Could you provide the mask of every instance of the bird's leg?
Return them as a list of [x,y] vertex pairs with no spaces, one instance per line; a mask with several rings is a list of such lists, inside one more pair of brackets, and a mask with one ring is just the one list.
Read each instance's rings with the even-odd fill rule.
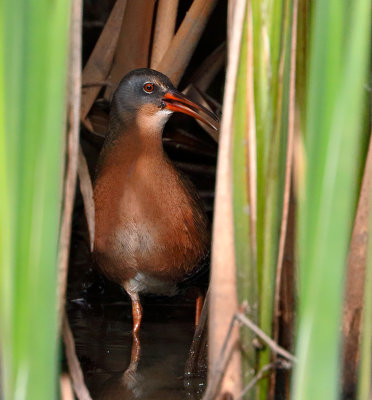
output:
[[132,304],[133,326],[133,337],[130,363],[124,375],[126,380],[135,374],[138,364],[140,357],[141,347],[138,332],[140,325],[142,317],[142,308],[140,302],[138,293],[132,289],[129,282],[124,282],[123,285],[125,289],[129,295],[131,299]]
[[142,315],[142,308],[139,297],[138,293],[131,288],[129,282],[124,282],[123,285],[125,289],[129,295],[131,299],[132,305],[133,327],[133,331],[135,335],[138,331],[141,323]]
[[128,366],[123,375],[124,381],[128,384],[135,381],[138,364],[140,359],[141,347],[139,337],[137,333],[133,333],[133,337],[131,353],[131,358],[129,366]]
[[130,364],[134,364],[137,365],[139,360],[140,356],[141,347],[139,337],[137,333],[134,333],[133,336],[132,348],[131,355],[131,360]]
[[204,293],[199,288],[198,293],[196,298],[195,317],[195,329],[198,325],[199,321],[203,306],[204,302]]
[[125,288],[130,296],[132,304],[133,326],[133,336],[131,354],[131,358],[130,363],[125,373],[126,379],[135,376],[135,375],[140,357],[141,348],[140,341],[138,334],[139,329],[142,317],[142,309],[139,298],[138,293],[130,289],[129,284],[126,284]]
[[130,365],[128,367],[125,371],[123,375],[123,380],[124,384],[128,387],[133,387],[136,382],[137,378],[137,369],[140,357],[141,347],[139,338],[138,334],[134,331],[133,336]]
[[142,317],[142,307],[140,302],[139,299],[135,300],[132,299],[132,306],[133,326],[133,331],[135,336],[136,336],[140,326]]

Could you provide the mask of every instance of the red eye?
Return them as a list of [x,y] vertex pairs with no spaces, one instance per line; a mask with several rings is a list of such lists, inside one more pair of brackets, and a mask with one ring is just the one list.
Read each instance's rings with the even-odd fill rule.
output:
[[149,93],[153,92],[154,88],[154,84],[152,83],[145,83],[143,89],[144,87],[144,91],[148,93]]

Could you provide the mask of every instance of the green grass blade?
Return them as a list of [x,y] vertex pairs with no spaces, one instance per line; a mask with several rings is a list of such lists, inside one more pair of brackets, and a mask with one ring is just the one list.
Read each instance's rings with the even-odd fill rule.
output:
[[[5,145],[5,104],[4,81],[4,36],[2,28],[0,31],[0,187],[3,193],[0,197],[0,289],[0,293],[4,293],[0,305],[0,313],[2,320],[1,335],[9,341],[4,340],[0,349],[0,355],[2,356],[0,373],[1,371],[2,386],[0,383],[0,397],[3,398],[3,393],[8,392],[8,384],[10,377],[9,372],[9,368],[3,368],[10,363],[11,333],[10,326],[3,323],[10,320],[12,310],[9,302],[11,286],[11,270],[3,267],[11,265],[10,236],[11,236],[9,219],[10,215],[10,206],[8,196],[3,195],[9,192],[7,171],[6,167],[7,163],[7,157]],[[2,3],[0,3],[0,25],[3,26],[4,18],[4,8]]]
[[[233,202],[234,224],[234,241],[236,262],[238,297],[240,304],[245,300],[248,304],[248,315],[251,320],[258,324],[258,304],[257,269],[255,253],[255,242],[252,223],[255,219],[254,210],[250,201],[250,178],[255,182],[255,177],[250,174],[249,146],[248,127],[249,123],[248,98],[250,89],[248,85],[248,45],[249,17],[250,3],[247,7],[244,21],[240,55],[234,109],[233,163]],[[256,359],[256,352],[251,343],[255,336],[251,331],[244,327],[240,331],[242,346],[242,369],[243,385],[247,384],[255,375]],[[244,398],[255,399],[255,392],[251,391]],[[254,163],[255,159],[250,161]]]
[[56,305],[56,263],[60,206],[63,124],[69,8],[69,3],[61,0],[42,0],[35,2],[23,0],[1,0],[1,67],[6,78],[0,87],[4,120],[1,126],[1,152],[7,157],[0,160],[1,191],[5,194],[0,204],[2,220],[0,237],[1,265],[1,341],[6,399],[52,399],[56,397],[57,348]]
[[[292,0],[280,1],[272,0],[261,2],[253,1],[254,21],[255,86],[256,127],[257,139],[257,271],[260,302],[259,306],[260,326],[268,335],[272,336],[272,324],[275,288],[275,278],[279,244],[279,233],[283,200],[288,120],[288,103],[290,63]],[[260,353],[259,367],[262,367],[270,362],[270,351],[266,349]],[[260,398],[264,399],[267,395],[267,379],[262,379],[259,384],[260,388]]]
[[[239,299],[248,301],[251,317],[268,335],[272,336],[272,322],[275,285],[275,274],[278,254],[279,236],[284,186],[288,116],[292,1],[267,0],[263,1],[252,0],[253,38],[253,91],[255,121],[251,122],[247,108],[247,94],[251,88],[252,84],[247,82],[247,20],[244,29],[235,106],[234,169],[234,206],[235,246],[237,263]],[[257,198],[257,242],[253,240],[247,212],[250,208],[249,195],[249,150],[246,146],[248,125],[254,123],[257,145],[254,150],[257,155],[256,165],[257,175],[255,179]],[[248,333],[242,332],[243,341],[246,345],[246,350],[243,356],[243,374],[245,378],[250,377],[255,359],[255,349],[251,346],[252,340]],[[270,362],[270,351],[266,349],[260,352],[256,367],[262,367]],[[267,397],[267,378],[259,382],[259,394],[262,399]],[[248,245],[254,243],[253,247]]]
[[297,347],[298,364],[293,383],[293,399],[336,399],[339,391],[340,320],[344,271],[356,197],[357,180],[356,161],[359,156],[361,138],[363,89],[366,81],[365,76],[369,51],[370,17],[371,5],[370,0],[359,0],[352,2],[332,0],[314,3],[307,101],[305,149],[307,167],[303,193],[299,193],[299,235],[300,282],[299,329]]

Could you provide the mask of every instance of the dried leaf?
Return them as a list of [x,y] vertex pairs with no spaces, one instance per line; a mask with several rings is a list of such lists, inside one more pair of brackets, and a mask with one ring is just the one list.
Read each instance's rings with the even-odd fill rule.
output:
[[248,143],[247,147],[248,163],[248,194],[250,209],[250,238],[251,254],[256,261],[257,255],[257,234],[256,230],[257,222],[257,154],[256,131],[254,88],[254,69],[253,38],[253,16],[251,3],[249,0],[247,10],[247,16],[248,20],[247,27],[248,32],[247,45],[247,70],[246,91],[247,113],[247,137]]
[[82,18],[82,0],[73,2],[71,10],[70,39],[69,48],[69,72],[67,106],[69,110],[67,141],[67,158],[64,183],[64,194],[62,218],[60,235],[58,269],[58,308],[59,324],[61,324],[65,299],[69,255],[71,226],[77,176],[80,122],[81,77],[81,54],[82,42],[81,38]]
[[185,365],[185,376],[189,377],[195,375],[193,374],[198,374],[199,366],[204,355],[207,347],[207,324],[209,301],[209,289],[205,297],[205,298],[202,310],[200,317],[199,322],[195,330],[193,340],[189,351],[189,355]]
[[173,39],[169,48],[163,57],[160,63],[155,68],[168,76],[175,86],[178,85],[185,71],[190,59],[203,32],[207,22],[216,4],[217,0],[194,0],[181,25]]
[[80,190],[82,194],[84,204],[85,214],[87,222],[89,234],[90,244],[90,250],[93,251],[95,228],[95,211],[93,193],[93,187],[86,160],[80,145],[79,152],[79,158],[78,171],[80,186]]
[[372,176],[372,136],[371,136],[361,188],[351,241],[348,262],[345,292],[345,299],[343,319],[344,350],[343,359],[343,385],[345,394],[355,389],[357,379],[360,350],[361,329],[362,327],[361,320],[364,301],[365,274],[367,258],[368,225]]
[[121,28],[113,63],[109,78],[113,86],[107,89],[105,93],[105,98],[110,99],[118,84],[124,75],[134,69],[149,66],[149,49],[152,27],[155,0],[127,0],[127,4],[122,22]]
[[99,136],[104,137],[105,137],[108,129],[109,123],[109,114],[105,111],[100,109],[93,106],[91,112],[89,116],[89,120],[88,118],[83,122],[88,122],[83,124],[85,125],[85,126],[89,131],[94,133]]
[[[127,0],[117,0],[106,23],[91,55],[87,63],[84,68],[83,75],[83,86],[90,83],[104,81],[107,77],[111,68],[115,51],[117,45],[120,29]],[[84,121],[90,110],[102,86],[91,86],[82,88],[81,113],[81,119]]]
[[69,375],[65,373],[63,374],[62,375],[60,380],[61,396],[61,400],[74,400],[74,396],[72,386]]
[[67,317],[65,315],[63,322],[63,339],[65,347],[65,352],[70,375],[72,380],[74,392],[79,400],[92,400],[89,391],[86,387],[82,370],[78,359],[76,354],[75,345],[74,339],[71,331]]
[[[246,0],[237,0],[235,4],[231,40],[228,47],[229,48],[222,121],[221,125],[217,171],[216,194],[213,232],[211,274],[211,285],[209,319],[209,379],[213,378],[216,373],[218,358],[227,332],[234,315],[238,308],[233,223],[232,190],[232,164],[231,160],[232,148],[233,116],[233,108],[238,67],[240,48],[246,4]],[[240,353],[234,351],[222,382],[221,393],[230,392],[234,398],[241,392],[241,366]],[[238,328],[234,327],[231,337],[231,347],[238,340],[239,334]]]
[[174,36],[177,14],[178,4],[178,0],[159,0],[157,11],[156,22],[154,32],[154,36],[152,49],[151,62],[151,68],[155,68],[159,63],[167,50]]

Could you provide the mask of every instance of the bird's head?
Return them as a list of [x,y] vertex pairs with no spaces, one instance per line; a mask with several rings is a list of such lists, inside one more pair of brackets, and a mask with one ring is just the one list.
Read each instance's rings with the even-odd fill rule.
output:
[[217,130],[218,124],[218,117],[204,107],[192,101],[184,95],[175,89],[169,78],[163,74],[151,69],[142,68],[134,70],[127,74],[121,81],[113,96],[111,108],[116,120],[118,118],[125,123],[129,120],[135,120],[138,125],[146,129],[162,129],[167,120],[173,112],[180,112],[191,116],[199,120]]

